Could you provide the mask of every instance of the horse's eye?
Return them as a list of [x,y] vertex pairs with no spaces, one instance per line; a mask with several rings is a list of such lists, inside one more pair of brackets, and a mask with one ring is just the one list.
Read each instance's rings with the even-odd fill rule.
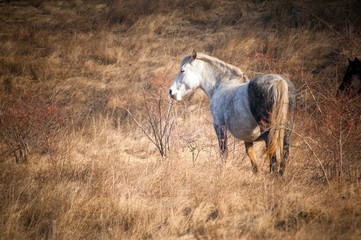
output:
[[180,72],[183,73],[186,71],[183,69],[181,69]]

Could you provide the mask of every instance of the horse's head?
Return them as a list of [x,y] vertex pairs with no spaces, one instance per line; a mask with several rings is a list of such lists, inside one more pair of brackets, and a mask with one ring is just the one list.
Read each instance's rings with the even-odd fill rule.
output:
[[338,95],[346,91],[350,90],[354,92],[361,92],[361,64],[360,60],[356,57],[355,57],[354,61],[348,59],[349,63],[343,79],[341,84],[339,87],[337,94]]
[[361,77],[361,64],[360,60],[356,57],[355,57],[354,61],[348,59],[349,63],[349,65],[346,72],[344,79],[345,82],[345,78],[351,78],[356,76],[357,77]]
[[201,75],[199,71],[197,71],[196,61],[195,61],[197,57],[197,53],[194,49],[192,55],[188,56],[184,58],[181,65],[180,70],[169,91],[169,96],[178,101],[182,100],[182,97],[191,92],[200,86]]

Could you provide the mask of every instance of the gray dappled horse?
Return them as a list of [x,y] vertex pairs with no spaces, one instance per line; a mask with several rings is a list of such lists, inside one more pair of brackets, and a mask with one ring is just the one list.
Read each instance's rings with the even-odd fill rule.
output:
[[216,58],[193,51],[192,55],[187,56],[183,59],[180,70],[169,91],[169,95],[174,99],[180,101],[183,96],[200,87],[207,94],[210,99],[210,108],[223,160],[227,155],[227,131],[230,131],[232,135],[236,138],[244,141],[247,154],[251,161],[253,172],[257,172],[258,168],[252,142],[263,140],[266,142],[267,154],[270,160],[270,172],[277,171],[282,175],[285,170],[285,166],[289,153],[289,143],[293,118],[296,91],[294,86],[288,79],[276,74],[270,74],[260,75],[249,81],[241,70]]

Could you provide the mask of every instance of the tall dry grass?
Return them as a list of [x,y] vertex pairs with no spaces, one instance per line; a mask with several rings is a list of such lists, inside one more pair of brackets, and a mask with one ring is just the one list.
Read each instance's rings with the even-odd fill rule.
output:
[[[306,1],[270,1],[266,2],[232,1],[160,1],[156,3],[140,0],[129,2],[117,0],[99,1],[9,1],[0,3],[0,131],[0,239],[277,239],[357,239],[361,237],[360,168],[360,96],[336,98],[336,91],[349,57],[360,55],[361,38],[358,26],[360,5],[357,1],[334,1],[322,3]],[[243,69],[251,77],[262,72],[280,73],[291,79],[298,88],[298,105],[289,161],[284,178],[269,174],[263,143],[256,144],[260,173],[254,176],[242,142],[231,138],[227,163],[220,166],[217,142],[208,108],[209,101],[201,91],[197,91],[181,103],[172,105],[172,127],[163,132],[161,127],[167,115],[167,89],[179,68],[180,59],[194,48],[218,57]],[[165,158],[151,139],[162,134],[167,153]]]

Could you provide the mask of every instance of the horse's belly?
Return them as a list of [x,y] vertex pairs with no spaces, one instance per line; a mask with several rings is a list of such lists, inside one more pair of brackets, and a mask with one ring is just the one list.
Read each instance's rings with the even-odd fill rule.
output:
[[261,135],[260,127],[255,123],[256,124],[248,125],[248,123],[245,127],[245,125],[234,123],[236,124],[229,124],[228,128],[231,133],[235,138],[248,142],[252,142],[258,139]]
[[251,142],[256,140],[260,137],[261,133],[260,128],[252,114],[249,105],[247,88],[241,88],[237,93],[234,99],[233,103],[225,115],[225,120],[227,127],[233,136],[238,139]]

